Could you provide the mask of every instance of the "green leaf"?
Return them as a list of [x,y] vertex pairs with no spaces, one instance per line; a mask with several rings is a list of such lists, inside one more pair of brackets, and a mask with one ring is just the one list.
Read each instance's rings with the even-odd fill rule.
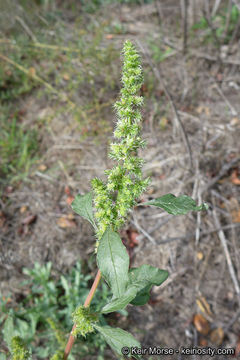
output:
[[60,279],[62,286],[63,287],[65,291],[65,295],[68,297],[70,296],[70,290],[68,282],[66,278],[62,275],[61,275]]
[[13,319],[14,318],[10,315],[9,314],[4,324],[3,331],[4,340],[7,344],[10,349],[11,346],[11,340],[15,335],[14,328]]
[[149,292],[153,285],[159,286],[166,280],[168,276],[168,272],[166,270],[162,270],[149,265],[144,264],[138,268],[134,268],[130,269],[129,274],[129,283],[128,288],[135,286],[138,290],[137,294],[133,301],[131,301],[131,304],[136,305],[144,305],[149,300],[150,296]]
[[[139,342],[129,333],[119,328],[113,328],[109,326],[104,326],[94,325],[95,329],[99,331],[103,336],[105,340],[112,349],[119,355],[123,356],[122,351],[121,351],[123,347],[129,347],[127,348],[135,347],[140,348],[141,346]],[[129,354],[128,357],[132,356],[137,359],[141,358],[137,355],[133,355]]]
[[89,221],[93,226],[96,230],[96,225],[94,219],[92,204],[92,192],[90,192],[84,195],[77,195],[71,205],[72,208],[74,212],[75,212],[81,216]]
[[50,349],[45,347],[39,346],[35,348],[35,351],[38,359],[39,358],[45,359],[49,356],[50,350]]
[[34,336],[34,335],[36,331],[37,324],[39,320],[39,319],[41,316],[38,311],[36,313],[35,311],[37,310],[33,309],[31,313],[31,309],[29,313],[27,313],[27,316],[30,320],[30,327],[31,331],[30,329],[29,334],[30,337]]
[[5,354],[1,352],[0,355],[0,360],[6,360],[6,355]]
[[205,203],[199,206],[196,205],[196,203],[191,197],[184,195],[177,197],[175,195],[171,194],[167,194],[163,196],[145,203],[138,204],[141,205],[151,205],[159,207],[163,209],[169,213],[169,214],[176,215],[183,215],[189,212],[190,211],[198,211],[207,210],[209,206]]
[[168,275],[167,271],[156,268],[149,265],[143,265],[138,268],[131,268],[128,274],[129,279],[126,291],[124,293],[121,297],[114,298],[107,304],[102,308],[101,313],[108,313],[119,310],[123,309],[130,303],[134,305],[142,305],[146,304],[150,297],[149,293],[153,285],[160,285],[167,279]]
[[149,300],[150,298],[150,294],[151,286],[148,287],[144,289],[139,291],[137,295],[130,303],[133,305],[138,306],[142,306],[146,304]]
[[102,308],[101,313],[108,313],[123,309],[135,298],[138,290],[137,287],[133,286],[128,289],[127,289],[126,293],[119,298],[116,298],[112,300]]
[[100,241],[97,253],[97,258],[98,266],[103,276],[111,288],[114,298],[120,298],[124,294],[128,280],[129,257],[125,247],[122,243],[121,239],[117,233],[108,228],[103,235]]
[[145,264],[137,268],[131,268],[129,272],[129,284],[137,286],[141,288],[148,286],[149,284],[153,284],[158,286],[162,284],[166,279],[168,277],[168,273],[166,270],[162,270],[158,268],[154,267],[150,265]]
[[31,337],[31,325],[26,321],[18,318],[16,319],[15,336],[17,336],[17,335],[25,339],[29,339],[27,338]]

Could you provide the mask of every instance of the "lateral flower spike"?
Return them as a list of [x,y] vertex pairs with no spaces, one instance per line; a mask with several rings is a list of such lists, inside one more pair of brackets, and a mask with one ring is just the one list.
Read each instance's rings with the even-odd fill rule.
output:
[[21,337],[17,336],[16,336],[11,339],[11,360],[30,360],[31,358],[31,354],[29,350],[27,348],[24,342]]
[[86,334],[96,331],[95,330],[93,326],[98,321],[98,317],[97,314],[93,313],[90,312],[90,308],[89,307],[79,306],[72,314],[73,321],[76,326],[76,327],[72,333],[73,336],[77,337],[77,335],[86,336]]
[[110,145],[109,157],[117,162],[113,168],[104,172],[107,176],[107,181],[105,182],[97,178],[92,180],[92,185],[94,192],[94,200],[96,211],[95,215],[98,226],[97,236],[99,241],[107,228],[110,225],[116,232],[124,222],[129,210],[135,205],[137,199],[146,189],[149,183],[149,179],[142,179],[142,173],[143,159],[139,158],[137,154],[138,149],[144,147],[145,143],[142,139],[140,134],[142,117],[140,109],[143,104],[143,98],[138,94],[143,82],[143,77],[140,57],[132,43],[128,39],[124,45],[123,51],[122,88],[120,94],[120,99],[116,102],[114,106],[117,116],[117,121],[114,133],[115,142]]

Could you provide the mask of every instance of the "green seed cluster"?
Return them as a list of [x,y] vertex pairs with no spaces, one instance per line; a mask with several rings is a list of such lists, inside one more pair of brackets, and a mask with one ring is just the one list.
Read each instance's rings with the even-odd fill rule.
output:
[[87,334],[95,331],[93,325],[94,324],[98,321],[98,316],[95,314],[90,312],[90,308],[89,307],[79,306],[73,313],[72,315],[74,324],[76,324],[76,327],[72,333],[73,336],[77,336],[78,334],[85,337],[86,335]]
[[31,354],[29,350],[27,348],[24,342],[21,337],[17,336],[16,336],[11,339],[11,359],[14,360],[30,360],[31,358]]
[[106,183],[97,178],[92,180],[92,185],[94,192],[94,200],[96,211],[95,215],[98,225],[98,231],[97,236],[100,240],[108,226],[112,226],[115,231],[123,224],[128,212],[134,205],[137,199],[147,187],[149,179],[142,180],[142,170],[143,160],[137,156],[137,150],[144,147],[145,143],[140,136],[141,124],[142,119],[140,109],[143,103],[143,98],[138,94],[143,82],[143,78],[140,57],[131,41],[125,41],[123,52],[124,57],[121,95],[120,100],[116,102],[114,106],[117,114],[117,125],[114,134],[116,142],[112,143],[110,147],[109,157],[115,160],[118,164],[111,169],[105,171],[107,178]]

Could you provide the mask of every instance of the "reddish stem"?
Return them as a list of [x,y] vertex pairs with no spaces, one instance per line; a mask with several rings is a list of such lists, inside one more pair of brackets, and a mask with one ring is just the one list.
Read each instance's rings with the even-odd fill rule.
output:
[[[90,304],[94,295],[101,278],[101,273],[99,269],[91,288],[89,293],[85,301],[84,306],[84,307],[88,307]],[[75,338],[72,334],[72,333],[76,327],[76,324],[74,324],[67,343],[64,353],[64,360],[65,360],[68,358],[68,354],[69,355],[75,340]]]

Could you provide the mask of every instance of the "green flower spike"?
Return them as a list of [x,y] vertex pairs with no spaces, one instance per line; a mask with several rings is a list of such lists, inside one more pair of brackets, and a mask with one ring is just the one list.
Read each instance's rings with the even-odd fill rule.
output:
[[73,313],[72,315],[74,324],[76,324],[76,327],[72,334],[74,336],[80,335],[85,337],[88,333],[94,332],[95,330],[93,326],[98,320],[98,318],[97,314],[93,313],[90,312],[90,308],[89,307],[79,306]]
[[97,178],[92,181],[92,185],[94,193],[94,200],[96,211],[95,215],[98,225],[98,231],[97,236],[99,241],[109,225],[116,232],[124,222],[129,210],[135,205],[137,199],[146,189],[149,183],[149,179],[142,180],[142,170],[143,160],[136,155],[139,148],[143,148],[145,144],[140,135],[142,116],[139,108],[143,105],[143,99],[138,93],[143,83],[143,78],[140,57],[131,41],[126,41],[124,45],[123,54],[124,59],[123,64],[122,87],[120,100],[115,103],[114,107],[117,114],[117,122],[114,134],[116,142],[112,143],[110,147],[109,157],[118,163],[112,169],[104,171],[107,177],[106,183]]
[[29,350],[27,348],[24,342],[21,337],[17,336],[16,336],[11,339],[11,360],[30,360],[31,358],[31,354]]

